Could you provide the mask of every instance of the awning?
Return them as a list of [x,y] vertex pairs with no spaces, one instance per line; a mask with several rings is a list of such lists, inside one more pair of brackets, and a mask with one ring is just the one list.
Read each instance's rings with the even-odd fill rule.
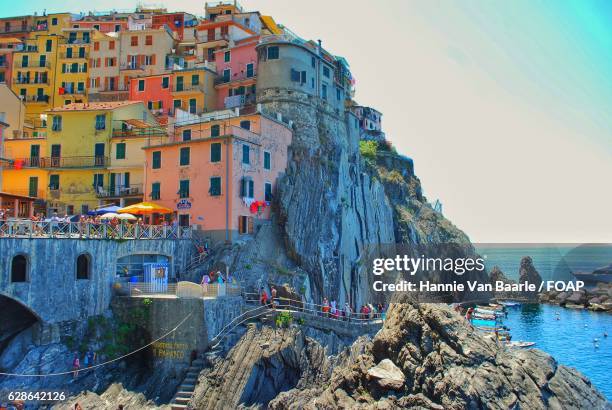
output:
[[153,126],[140,120],[134,119],[129,119],[124,121],[127,124],[133,126],[131,127],[140,128],[149,128]]

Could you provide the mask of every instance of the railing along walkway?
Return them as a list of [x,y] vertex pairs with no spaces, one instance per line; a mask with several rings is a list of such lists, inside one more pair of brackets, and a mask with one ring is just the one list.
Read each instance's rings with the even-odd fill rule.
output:
[[180,281],[176,283],[169,283],[163,284],[159,283],[139,282],[125,282],[120,284],[127,288],[125,293],[133,297],[160,297],[197,298],[213,298],[231,296],[240,296],[241,292],[241,287],[236,284],[221,284],[217,283],[200,285],[193,282],[185,281]]
[[120,223],[116,225],[103,223],[60,222],[56,221],[42,222],[26,220],[10,220],[8,221],[0,221],[0,237],[31,238],[58,238],[81,239],[191,239],[193,230],[189,227],[154,225],[142,225],[127,223]]

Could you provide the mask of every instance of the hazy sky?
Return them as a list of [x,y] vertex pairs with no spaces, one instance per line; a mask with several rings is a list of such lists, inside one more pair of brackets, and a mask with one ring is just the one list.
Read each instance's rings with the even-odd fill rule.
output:
[[[285,0],[248,0],[241,3],[247,8],[271,15],[304,38],[322,39],[325,48],[348,59],[357,82],[357,101],[383,111],[383,128],[399,151],[413,158],[427,198],[442,200],[445,215],[477,242],[612,242],[612,2],[579,0],[447,1]],[[132,8],[138,1],[114,0],[48,2],[36,0],[15,3],[0,0],[0,16],[47,11],[80,11],[95,3],[97,10]],[[171,9],[203,14],[203,1],[175,0],[164,3]]]

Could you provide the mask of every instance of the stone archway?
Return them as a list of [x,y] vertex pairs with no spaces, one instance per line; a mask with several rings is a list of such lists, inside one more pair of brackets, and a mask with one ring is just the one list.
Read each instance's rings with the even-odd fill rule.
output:
[[34,312],[22,302],[8,295],[0,294],[0,355],[14,338],[24,331],[37,324],[43,323],[39,315]]

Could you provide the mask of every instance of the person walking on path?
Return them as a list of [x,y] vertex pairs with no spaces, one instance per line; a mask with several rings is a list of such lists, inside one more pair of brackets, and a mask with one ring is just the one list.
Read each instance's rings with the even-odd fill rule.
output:
[[72,365],[73,371],[73,379],[76,379],[78,376],[79,371],[80,367],[80,360],[78,354],[79,353],[75,354],[73,361],[73,367]]
[[273,285],[271,288],[271,301],[272,307],[274,310],[276,305],[277,291],[276,289]]

